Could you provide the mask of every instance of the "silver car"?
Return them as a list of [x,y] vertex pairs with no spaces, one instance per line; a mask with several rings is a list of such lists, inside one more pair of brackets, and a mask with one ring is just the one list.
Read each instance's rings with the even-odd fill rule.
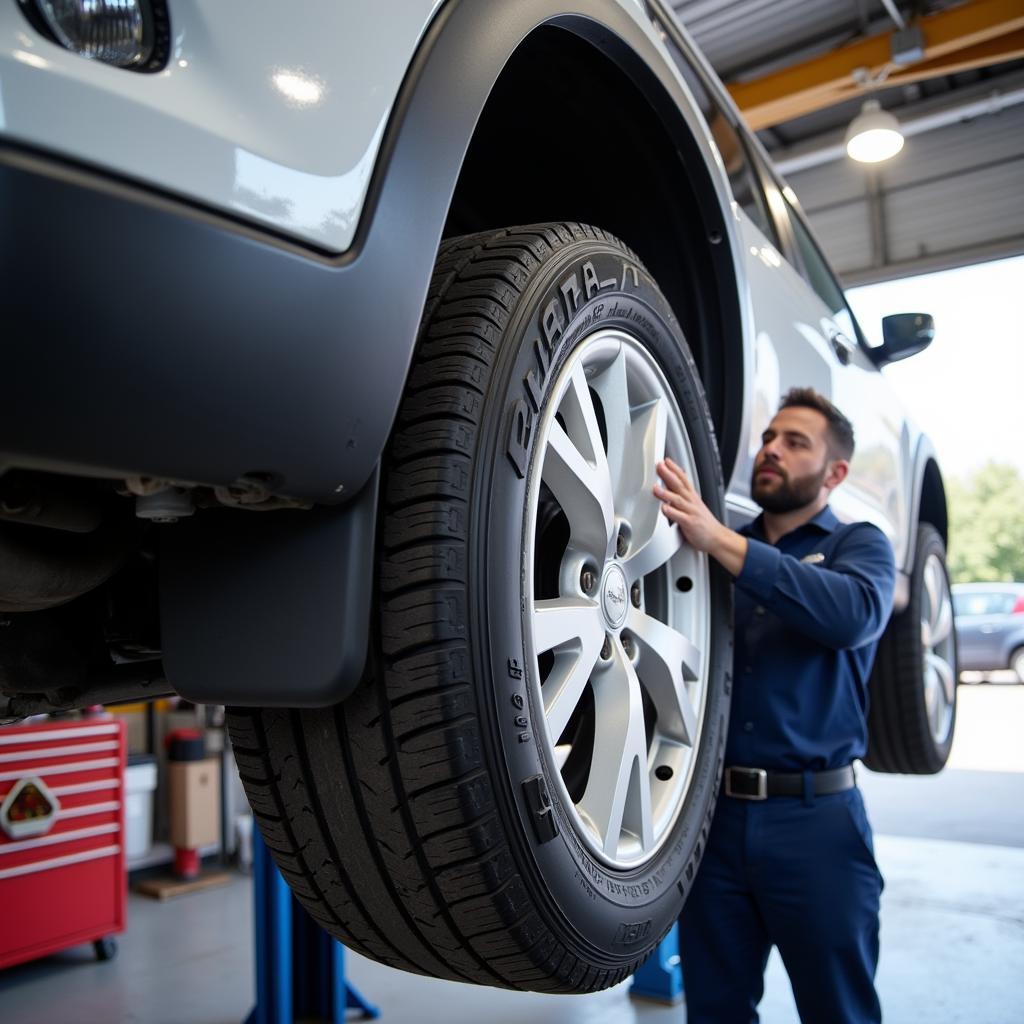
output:
[[0,316],[0,717],[177,692],[197,702],[227,704],[235,756],[259,825],[284,875],[311,914],[350,947],[393,966],[456,980],[548,991],[588,991],[616,984],[644,960],[677,917],[700,858],[719,785],[732,674],[731,582],[669,527],[651,493],[656,460],[667,454],[686,469],[713,511],[737,525],[756,515],[748,484],[761,433],[788,387],[810,384],[853,418],[859,446],[836,513],[877,524],[893,542],[900,577],[872,687],[870,765],[884,771],[938,772],[949,753],[955,716],[956,647],[945,560],[948,520],[939,460],[878,372],[929,344],[932,320],[917,311],[887,318],[882,347],[868,346],[799,206],[664,0],[307,0],[300,6],[262,0],[0,0]]
[[1024,683],[1024,583],[973,583],[953,585],[952,590],[955,613],[960,669],[964,671],[991,672],[1010,669],[1016,673],[1018,680]]

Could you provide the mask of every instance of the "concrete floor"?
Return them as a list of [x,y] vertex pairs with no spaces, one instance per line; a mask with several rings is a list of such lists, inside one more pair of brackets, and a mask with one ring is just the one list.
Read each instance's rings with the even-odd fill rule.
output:
[[[876,829],[877,857],[887,882],[882,905],[882,955],[878,983],[886,1019],[892,1023],[932,1021],[948,1024],[1016,1024],[1024,1020],[1024,743],[1024,686],[961,687],[960,723],[949,769],[934,778],[905,778],[862,774],[862,785]],[[0,973],[0,1022],[14,1024],[236,1024],[245,1018],[252,1004],[251,892],[248,880],[240,876],[227,887],[160,904],[132,895],[128,931],[120,940],[120,955],[110,963],[96,964],[87,946]],[[556,997],[509,993],[433,981],[396,972],[349,954],[349,978],[369,1000],[381,1006],[384,1024],[508,1024],[525,1019],[540,1024],[685,1024],[685,1010],[630,1001],[626,986],[588,997]],[[797,1018],[788,982],[777,956],[772,955],[761,1013],[764,1024],[795,1024]]]

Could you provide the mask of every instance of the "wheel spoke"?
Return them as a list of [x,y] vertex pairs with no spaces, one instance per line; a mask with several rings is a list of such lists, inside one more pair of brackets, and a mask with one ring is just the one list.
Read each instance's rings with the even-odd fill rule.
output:
[[926,618],[922,618],[920,625],[922,647],[926,652],[932,649],[933,643],[932,631],[930,621]]
[[592,646],[596,636],[599,647],[603,638],[604,632],[597,604],[584,598],[558,598],[535,601],[532,620],[534,648],[537,655],[573,642],[578,650],[586,650]]
[[936,731],[937,711],[939,704],[939,684],[937,675],[931,665],[926,665],[924,676],[924,700],[926,717],[933,735]]
[[623,478],[630,468],[631,454],[629,450],[630,428],[632,415],[629,402],[625,351],[620,344],[618,353],[612,361],[590,380],[590,385],[599,396],[604,412],[607,441],[607,460],[614,493],[617,501],[622,492]]
[[669,562],[685,544],[681,531],[660,514],[659,510],[649,536],[638,541],[635,533],[630,555],[622,564],[628,583],[633,583]]
[[953,704],[955,697],[955,679],[952,667],[949,663],[938,655],[930,652],[926,656],[926,663],[935,674],[937,679],[937,683],[941,685],[941,692],[945,703],[948,707]]
[[667,738],[689,746],[694,746],[697,733],[696,714],[685,682],[697,680],[701,662],[701,653],[683,634],[634,608],[627,619],[626,626],[637,639],[639,647],[638,673],[658,713],[658,728]]
[[667,426],[667,406],[664,399],[655,399],[633,410],[624,428],[624,460],[620,476],[614,480],[616,507],[631,520],[635,535],[649,536],[653,529],[655,520],[660,510],[660,504],[651,491],[658,480],[655,467],[665,456],[665,442]]
[[592,401],[582,367],[578,365],[572,375],[569,388],[559,408],[566,425],[564,429],[558,420],[551,422],[541,476],[556,497],[570,524],[572,543],[602,562],[611,552],[614,541],[614,505],[609,470]]
[[925,567],[924,578],[925,591],[927,596],[927,612],[926,617],[929,628],[929,635],[933,637],[935,625],[941,600],[941,592],[942,588],[939,579],[938,562],[930,558]]
[[584,692],[598,657],[604,638],[604,632],[595,616],[596,628],[590,629],[580,637],[580,650],[563,650],[556,655],[554,665],[542,688],[548,732],[552,745],[557,744]]
[[943,592],[936,614],[931,625],[931,639],[932,645],[938,645],[950,635],[953,627],[953,620],[952,603],[948,596]]
[[645,851],[653,844],[653,826],[643,706],[637,676],[617,640],[613,645],[613,663],[594,680],[595,716],[594,756],[586,789],[578,808],[597,831],[600,845],[607,856],[614,857],[617,853],[623,828],[629,830],[639,839]]
[[599,424],[585,371],[581,363],[576,363],[572,371],[568,387],[560,402],[558,410],[565,423],[566,430],[576,446],[590,464],[607,475],[607,458]]

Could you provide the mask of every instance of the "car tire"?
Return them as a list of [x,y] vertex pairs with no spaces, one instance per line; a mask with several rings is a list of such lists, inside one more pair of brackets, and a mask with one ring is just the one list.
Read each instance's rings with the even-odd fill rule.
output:
[[549,992],[589,992],[617,984],[639,966],[675,922],[700,860],[721,776],[732,652],[730,581],[715,564],[683,543],[651,494],[656,459],[666,453],[685,466],[716,516],[725,511],[715,437],[700,380],[673,312],[633,252],[600,230],[577,224],[549,224],[462,237],[442,244],[406,389],[383,468],[377,612],[368,671],[354,695],[337,707],[315,710],[233,709],[228,718],[237,761],[259,827],[284,877],[311,915],[346,945],[385,964],[451,980]]
[[1020,647],[1012,652],[1009,661],[1009,667],[1015,672],[1018,682],[1024,683],[1024,647]]
[[944,767],[951,751],[956,714],[957,648],[944,544],[936,529],[926,522],[918,527],[908,607],[893,616],[879,645],[870,684],[869,739],[865,766],[878,773],[935,774]]

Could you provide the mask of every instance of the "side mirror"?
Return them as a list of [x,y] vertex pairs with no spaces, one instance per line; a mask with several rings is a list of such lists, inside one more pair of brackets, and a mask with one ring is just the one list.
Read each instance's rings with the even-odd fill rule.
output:
[[878,367],[910,357],[925,349],[932,341],[935,333],[933,317],[929,314],[921,313],[902,313],[883,317],[883,345],[871,351],[872,358]]

